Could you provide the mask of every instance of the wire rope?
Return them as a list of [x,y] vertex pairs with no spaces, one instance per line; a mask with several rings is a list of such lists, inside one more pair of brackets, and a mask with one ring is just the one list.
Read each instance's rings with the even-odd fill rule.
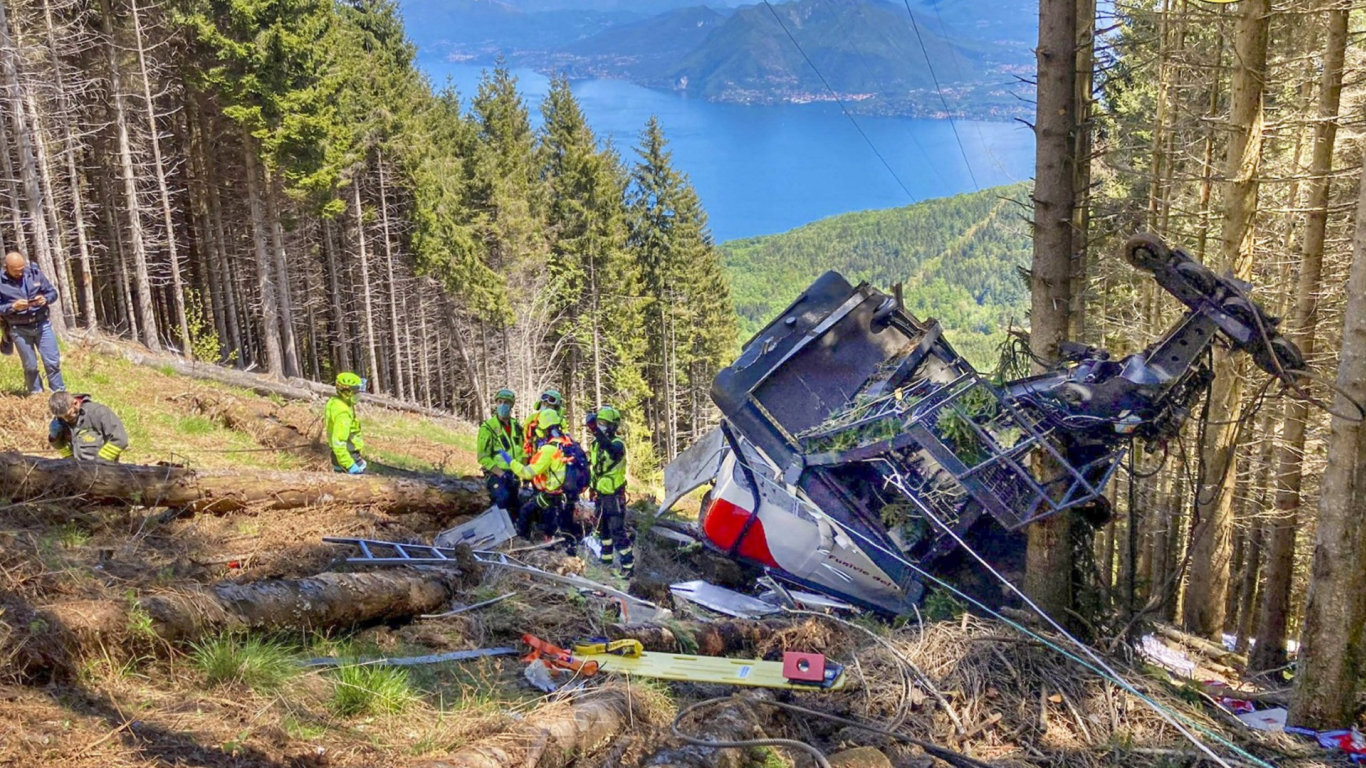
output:
[[908,0],[903,0],[907,12],[910,19],[912,28],[940,100],[966,168],[975,190],[980,190],[980,186],[977,180],[952,114],[935,71]]

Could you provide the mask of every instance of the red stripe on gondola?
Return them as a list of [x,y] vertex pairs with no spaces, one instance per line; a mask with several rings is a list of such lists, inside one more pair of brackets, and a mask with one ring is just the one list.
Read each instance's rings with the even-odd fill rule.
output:
[[743,538],[735,551],[738,556],[772,567],[779,567],[768,548],[762,520],[756,518],[745,532],[745,526],[753,514],[749,511],[723,499],[715,499],[708,509],[703,521],[703,530],[708,539],[721,549],[729,551],[735,548],[736,539],[744,532]]

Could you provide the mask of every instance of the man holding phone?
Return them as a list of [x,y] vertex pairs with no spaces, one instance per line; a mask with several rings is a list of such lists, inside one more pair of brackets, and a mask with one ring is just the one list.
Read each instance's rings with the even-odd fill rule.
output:
[[46,374],[48,386],[52,392],[66,391],[60,370],[60,359],[57,340],[49,319],[50,307],[58,298],[58,292],[35,264],[30,264],[22,253],[10,251],[4,255],[3,272],[0,276],[0,316],[8,326],[13,342],[19,353],[24,370],[26,388],[31,395],[44,391],[38,368],[38,358],[41,357]]

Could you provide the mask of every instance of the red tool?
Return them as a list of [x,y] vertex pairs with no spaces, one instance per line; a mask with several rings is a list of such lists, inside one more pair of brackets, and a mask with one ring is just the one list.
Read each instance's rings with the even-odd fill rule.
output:
[[823,654],[794,652],[783,652],[783,676],[792,682],[807,682],[821,684],[825,683],[826,669],[826,660]]
[[523,657],[521,661],[530,662],[540,661],[546,665],[568,670],[587,676],[593,676],[598,671],[599,665],[596,660],[583,660],[575,659],[569,651],[547,642],[531,634],[524,634],[521,640],[531,648],[530,653]]

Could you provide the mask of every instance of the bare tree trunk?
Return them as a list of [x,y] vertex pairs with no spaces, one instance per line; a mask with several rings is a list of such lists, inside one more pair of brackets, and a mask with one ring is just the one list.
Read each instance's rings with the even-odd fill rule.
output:
[[8,133],[0,123],[0,171],[4,176],[0,181],[3,185],[4,191],[10,202],[11,225],[13,233],[12,246],[22,252],[31,253],[24,230],[21,210],[22,206],[21,198],[15,183],[16,176],[10,152]]
[[150,349],[157,350],[161,348],[151,294],[145,238],[141,217],[141,212],[131,150],[117,51],[112,24],[112,11],[109,0],[101,0],[102,14],[104,19],[111,94],[115,111],[115,120],[129,229],[129,243],[132,249],[133,265],[132,279],[135,290],[137,312],[140,317],[142,342]]
[[[1183,623],[1193,633],[1217,639],[1224,626],[1224,599],[1229,586],[1229,565],[1233,496],[1232,478],[1242,390],[1236,356],[1225,350],[1215,350],[1215,379],[1208,395],[1211,426],[1206,432],[1206,443],[1202,447],[1205,470],[1197,500],[1201,523],[1194,538],[1191,579],[1188,587]],[[1263,101],[1270,10],[1268,0],[1245,0],[1238,24],[1230,119],[1232,130],[1226,156],[1225,212],[1223,221],[1220,268],[1243,280],[1250,279],[1253,256],[1253,221],[1256,213],[1262,141]]]
[[[1071,265],[1074,251],[1073,222],[1076,173],[1072,135],[1076,124],[1076,44],[1078,29],[1077,0],[1041,0],[1039,8],[1038,80],[1036,122],[1036,159],[1034,197],[1034,246],[1031,273],[1030,343],[1034,357],[1049,361],[1058,359],[1058,344],[1066,338],[1069,331]],[[1071,517],[1061,513],[1029,526],[1024,591],[1049,615],[1061,620],[1073,604]],[[1055,471],[1054,467],[1044,467],[1045,472]]]
[[[1321,281],[1335,141],[1343,77],[1348,25],[1348,8],[1338,3],[1329,13],[1318,112],[1311,160],[1309,194],[1295,302],[1289,328],[1306,359],[1314,356],[1317,319],[1317,297]],[[1301,495],[1302,469],[1309,404],[1299,398],[1288,400],[1281,441],[1277,451],[1275,518],[1271,528],[1266,577],[1255,644],[1250,654],[1250,667],[1255,670],[1277,669],[1286,663],[1286,636]]]
[[1346,292],[1347,296],[1334,413],[1328,447],[1328,461],[1322,479],[1318,521],[1293,700],[1288,722],[1316,729],[1336,728],[1353,721],[1361,675],[1366,584],[1361,579],[1366,521],[1366,428],[1355,418],[1343,418],[1356,412],[1353,403],[1366,402],[1366,181],[1360,183],[1353,257]]
[[62,298],[60,309],[54,309],[53,313],[62,315],[61,327],[75,323],[74,305],[78,304],[73,291],[66,256],[66,240],[62,219],[57,215],[58,205],[45,132],[31,88],[26,94],[28,114],[32,115],[33,146],[36,153],[38,176],[44,203],[41,207],[47,220],[46,225],[50,236],[51,276]]
[[176,229],[170,197],[170,192],[163,161],[149,74],[146,59],[142,26],[137,0],[129,0],[131,19],[134,27],[136,50],[141,77],[143,99],[146,106],[149,138],[152,151],[154,170],[158,187],[166,235],[167,251],[170,269],[172,298],[182,350],[188,354],[191,348],[185,301],[176,235]]
[[[33,250],[30,255],[36,258],[42,271],[59,280],[54,263],[49,230],[43,209],[45,200],[41,190],[37,160],[28,127],[25,123],[24,90],[19,78],[18,47],[10,32],[11,27],[4,4],[0,2],[0,73],[3,77],[3,85],[8,94],[8,109],[17,145],[20,177],[24,190],[30,223],[33,229]],[[66,328],[62,311],[50,313],[50,322],[59,334]],[[16,236],[23,231],[16,230]]]
[[299,375],[298,355],[293,322],[293,309],[290,288],[291,283],[284,243],[283,225],[277,202],[282,196],[278,179],[267,172],[268,185],[265,196],[266,209],[271,236],[271,249],[277,287],[283,372],[286,377],[294,377]]
[[377,165],[380,189],[379,194],[381,224],[388,284],[390,293],[389,302],[390,339],[392,366],[392,381],[390,385],[398,399],[407,400],[410,395],[410,389],[406,384],[402,369],[402,348],[399,335],[399,293],[394,270],[394,258],[388,210],[385,160],[382,151],[377,154]]
[[280,336],[280,320],[272,261],[267,251],[267,239],[261,175],[253,137],[245,124],[242,128],[242,146],[247,182],[247,190],[256,260],[257,284],[260,291],[262,340],[267,360],[266,366],[271,375],[278,377],[285,373]]
[[336,240],[333,223],[330,219],[324,219],[324,245],[325,267],[329,288],[329,301],[334,330],[330,340],[331,346],[333,367],[339,371],[352,371],[352,364],[350,354],[350,346],[347,340],[347,327],[341,303],[342,293],[339,281],[339,269]]
[[[67,180],[72,195],[71,210],[77,241],[79,271],[81,279],[81,302],[83,306],[85,328],[93,329],[97,326],[89,239],[86,228],[82,183],[77,166],[78,145],[72,130],[73,115],[68,114],[63,121],[63,139]],[[63,105],[67,106],[68,95],[58,56],[55,27],[50,0],[42,0],[48,44],[54,63],[53,69],[56,88]]]
[[217,271],[223,292],[227,338],[236,354],[234,360],[235,367],[242,369],[246,366],[247,350],[244,346],[249,343],[243,332],[238,308],[238,292],[230,266],[231,258],[222,215],[222,202],[219,192],[214,160],[207,152],[208,140],[203,131],[205,124],[202,110],[199,110],[196,121],[200,127],[199,137],[200,141],[199,153],[204,171],[204,183],[206,188],[208,213],[213,234],[213,240],[217,247],[216,262],[212,267]]
[[[365,234],[364,221],[358,169],[357,174],[353,181],[353,190],[355,209],[357,238],[361,275],[364,322],[364,343],[368,375],[377,380],[376,390],[380,389],[378,360],[374,324],[374,316],[371,279],[369,268],[369,254]],[[393,387],[384,382],[385,387],[391,391]]]

